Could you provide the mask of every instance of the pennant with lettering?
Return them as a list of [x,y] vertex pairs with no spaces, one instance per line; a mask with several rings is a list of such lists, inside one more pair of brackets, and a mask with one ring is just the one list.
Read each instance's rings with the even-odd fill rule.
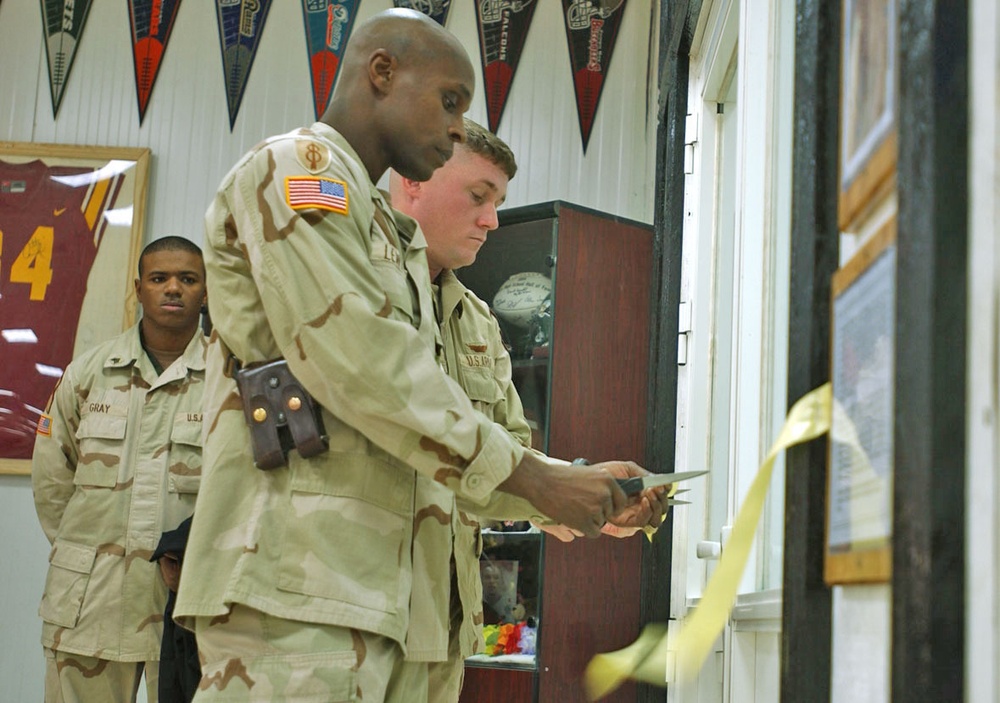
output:
[[312,82],[315,116],[318,121],[328,105],[334,89],[344,49],[355,21],[360,0],[302,0],[308,53]]
[[480,48],[487,105],[488,127],[493,132],[497,131],[535,9],[535,0],[523,0],[505,1],[484,0],[476,3]]
[[[444,27],[450,10],[451,0],[394,0],[394,6],[397,8],[406,8],[415,10],[427,15]],[[484,0],[488,2],[491,0]]]
[[584,152],[586,151],[607,72],[624,12],[626,0],[563,0],[567,37],[577,102],[579,120]]
[[216,0],[217,15],[231,131],[234,125],[271,4],[271,0]]
[[64,92],[91,5],[93,0],[41,0],[44,38],[49,70],[50,90],[53,108],[53,117],[56,117]]
[[141,125],[175,19],[181,0],[128,0],[129,17],[131,29],[139,121]]

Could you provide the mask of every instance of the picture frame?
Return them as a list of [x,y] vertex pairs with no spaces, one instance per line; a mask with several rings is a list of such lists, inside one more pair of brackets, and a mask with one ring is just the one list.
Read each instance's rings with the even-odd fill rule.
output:
[[485,624],[512,623],[518,621],[515,608],[518,602],[518,561],[507,559],[480,559],[480,576],[483,587],[483,601]]
[[50,396],[68,363],[83,351],[122,332],[135,322],[138,304],[133,290],[145,219],[150,151],[146,148],[107,147],[0,141],[0,354],[5,362],[0,368],[0,474],[30,474],[30,451]]
[[841,115],[839,137],[839,163],[840,183],[838,218],[841,229],[847,229],[894,187],[897,156],[896,123],[896,11],[895,0],[844,0],[843,7],[841,77]]
[[894,462],[895,295],[896,285],[896,220],[891,217],[833,277],[831,284],[831,375],[833,403],[829,445],[824,579],[828,584],[889,582],[891,575],[892,505]]

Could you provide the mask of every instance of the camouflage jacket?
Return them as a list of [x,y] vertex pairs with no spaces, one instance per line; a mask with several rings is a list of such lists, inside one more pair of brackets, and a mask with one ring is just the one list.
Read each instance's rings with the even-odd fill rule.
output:
[[[475,410],[463,391],[439,366],[440,334],[433,314],[424,238],[414,221],[390,209],[345,138],[319,123],[259,144],[228,173],[206,215],[206,252],[210,308],[215,327],[207,358],[205,406],[205,479],[185,558],[175,617],[190,628],[193,616],[224,616],[231,604],[240,603],[278,617],[361,629],[397,639],[411,660],[439,661],[447,658],[449,585],[455,496],[482,505],[521,460],[524,449],[508,432]],[[285,467],[266,472],[255,469],[237,386],[224,369],[230,353],[245,364],[284,357],[293,373],[320,405],[330,450],[309,460],[292,451]]]
[[201,408],[205,363],[205,339],[196,333],[181,357],[159,376],[141,345],[137,325],[120,336],[89,351],[68,366],[39,425],[32,461],[34,500],[41,525],[52,546],[48,573],[39,613],[43,620],[42,645],[62,651],[118,661],[158,661],[167,591],[156,565],[148,561],[163,531],[173,529],[192,513],[201,477]]
[[[526,420],[521,401],[512,381],[512,364],[498,325],[487,304],[466,288],[452,271],[444,270],[435,289],[439,299],[444,360],[449,374],[463,387],[476,409],[503,426],[526,448],[530,447],[531,432]],[[455,570],[462,612],[462,624],[458,636],[462,657],[482,651],[483,606],[479,562],[482,546],[479,519],[475,516],[499,519],[541,519],[528,501],[497,491],[486,505],[471,505],[461,500],[453,517]],[[559,460],[549,459],[536,452],[540,458],[554,462]]]

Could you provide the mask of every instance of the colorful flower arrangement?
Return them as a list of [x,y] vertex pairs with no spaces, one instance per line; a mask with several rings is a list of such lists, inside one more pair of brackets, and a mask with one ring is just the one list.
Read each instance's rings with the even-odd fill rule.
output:
[[509,623],[485,625],[483,631],[485,642],[485,655],[496,656],[507,654],[519,654],[534,655],[537,631],[536,627],[529,626],[525,620],[516,624]]

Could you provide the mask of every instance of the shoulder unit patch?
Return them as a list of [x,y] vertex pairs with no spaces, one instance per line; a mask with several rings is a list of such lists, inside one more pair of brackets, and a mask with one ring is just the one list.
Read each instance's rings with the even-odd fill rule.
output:
[[295,139],[295,145],[296,157],[301,166],[310,173],[315,174],[321,173],[327,169],[331,163],[332,157],[329,147],[321,142],[311,139]]

